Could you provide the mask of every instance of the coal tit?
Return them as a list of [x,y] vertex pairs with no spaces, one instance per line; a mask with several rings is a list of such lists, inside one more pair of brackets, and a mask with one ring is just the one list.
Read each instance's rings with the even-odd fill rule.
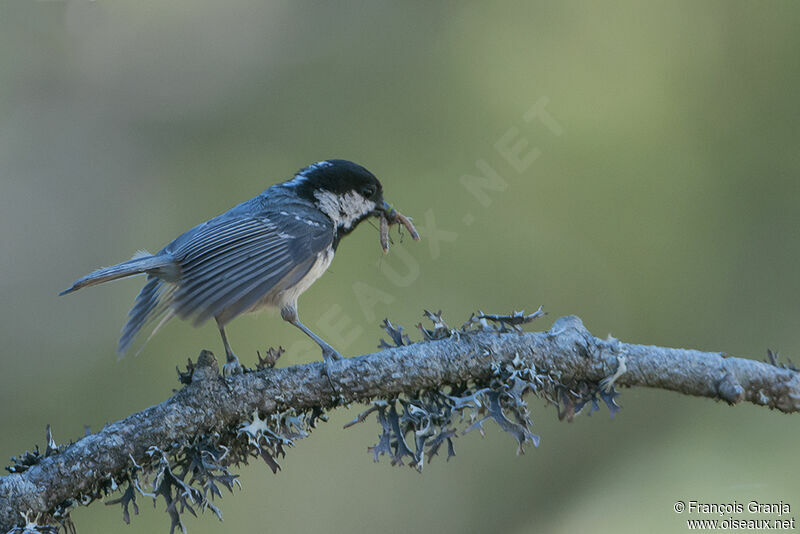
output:
[[342,238],[354,230],[359,223],[373,215],[395,223],[400,216],[384,201],[381,182],[364,167],[349,161],[334,159],[315,163],[301,170],[290,180],[270,187],[259,195],[185,232],[155,254],[139,253],[131,260],[95,271],[76,281],[62,295],[84,287],[137,274],[147,274],[147,279],[130,312],[119,341],[118,353],[125,354],[144,325],[158,321],[151,336],[174,315],[198,325],[213,317],[217,324],[226,352],[225,375],[241,372],[241,367],[228,341],[224,328],[227,323],[240,314],[268,307],[278,308],[282,318],[300,329],[321,347],[326,366],[341,355],[300,321],[297,310],[297,298],[326,271]]

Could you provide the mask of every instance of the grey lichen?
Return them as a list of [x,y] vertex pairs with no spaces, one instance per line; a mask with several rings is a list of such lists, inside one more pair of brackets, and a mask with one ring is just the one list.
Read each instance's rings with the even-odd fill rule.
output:
[[[148,447],[144,460],[138,462],[130,455],[125,469],[120,473],[103,477],[90,489],[60,504],[47,513],[24,512],[24,525],[15,526],[10,532],[17,534],[54,534],[62,529],[69,534],[76,530],[68,514],[78,505],[87,506],[97,500],[119,493],[118,497],[107,501],[105,505],[120,505],[124,523],[131,523],[131,513],[139,515],[139,498],[151,498],[154,504],[161,500],[170,519],[170,533],[187,531],[183,518],[186,512],[196,517],[198,513],[209,510],[222,521],[222,512],[214,501],[222,497],[224,489],[232,493],[235,487],[241,487],[236,474],[232,473],[231,468],[247,464],[251,458],[261,458],[274,473],[281,469],[278,460],[297,439],[307,437],[318,421],[328,419],[322,408],[316,406],[303,411],[289,407],[261,418],[257,409],[244,423],[218,431],[199,434],[190,440],[174,441],[166,450],[154,445]],[[38,448],[12,459],[12,464],[5,469],[11,473],[23,473],[46,458],[63,451],[65,447],[56,445],[48,425],[46,440],[48,445],[43,455]],[[197,364],[189,360],[186,370],[178,372],[180,382],[187,385],[208,378],[207,368],[216,366],[208,357],[210,353],[202,352]],[[273,365],[283,350],[268,349],[267,355]],[[259,367],[266,364],[263,358],[259,362]]]
[[284,456],[287,448],[293,446],[294,441],[308,436],[315,422],[323,417],[319,410],[297,411],[292,407],[278,413],[270,414],[262,419],[257,410],[253,412],[248,420],[226,431],[200,435],[190,442],[174,444],[172,449],[164,451],[154,446],[147,451],[149,461],[140,466],[131,457],[131,466],[121,482],[126,486],[121,496],[105,503],[109,505],[121,505],[124,523],[130,523],[130,509],[139,514],[137,496],[152,498],[155,505],[159,498],[166,504],[166,511],[170,518],[170,534],[179,528],[182,533],[187,531],[182,517],[187,512],[196,517],[198,512],[209,510],[222,521],[222,513],[214,501],[223,496],[222,488],[232,493],[235,487],[242,488],[237,475],[231,472],[231,467],[249,463],[250,458],[260,458],[275,474],[280,468],[277,459]]
[[[364,402],[369,407],[347,426],[377,416],[379,441],[368,449],[375,461],[386,455],[394,465],[409,465],[420,471],[437,455],[455,456],[455,439],[492,422],[512,436],[520,454],[528,444],[538,445],[525,395],[532,394],[557,407],[559,418],[571,420],[577,413],[597,411],[604,403],[612,416],[618,411],[616,387],[656,387],[735,403],[749,401],[789,413],[800,411],[800,375],[792,364],[779,364],[777,354],[770,352],[768,363],[691,350],[627,344],[612,338],[602,340],[592,336],[577,317],[560,317],[548,332],[524,333],[521,327],[544,314],[541,308],[532,314],[517,312],[507,315],[476,313],[460,328],[452,328],[440,313],[424,312],[430,326],[417,325],[423,340],[413,343],[402,327],[387,320],[382,324],[391,342],[381,340],[382,352],[337,361],[330,367],[348,402]],[[185,531],[184,515],[208,510],[221,519],[217,499],[240,484],[232,470],[256,457],[277,473],[280,461],[296,441],[308,436],[318,422],[327,420],[326,411],[341,404],[319,362],[277,369],[273,367],[283,351],[271,349],[259,358],[256,369],[234,377],[221,377],[215,357],[205,350],[178,375],[183,387],[169,399],[65,446],[56,444],[48,428],[44,453],[37,448],[12,459],[8,476],[0,477],[0,532],[35,533],[75,530],[69,514],[76,507],[111,497],[108,504],[120,506],[125,523],[138,513],[140,497],[165,503],[171,530]]]
[[[24,524],[13,528],[7,534],[58,534],[60,527],[51,525],[43,524],[43,518],[41,513],[26,512],[21,514]],[[64,529],[74,533],[74,527],[71,530],[66,528]]]
[[[455,455],[454,439],[477,429],[484,435],[484,422],[490,420],[516,440],[518,454],[523,453],[526,443],[538,447],[540,438],[531,431],[532,422],[524,395],[531,393],[555,404],[568,404],[571,418],[589,403],[593,411],[599,408],[597,401],[598,396],[605,401],[612,415],[620,409],[613,400],[617,395],[611,379],[602,385],[585,383],[568,388],[548,372],[539,372],[517,354],[512,360],[499,359],[492,362],[490,375],[447,387],[408,393],[372,401],[371,406],[346,425],[345,429],[364,421],[374,413],[380,426],[379,441],[368,449],[376,462],[385,454],[393,465],[408,465],[421,472],[426,462],[430,462],[446,442],[448,460]],[[452,329],[444,319],[441,311],[434,313],[426,310],[423,315],[433,324],[429,329],[421,323],[417,325],[425,341],[455,338],[475,332],[522,333],[521,326],[545,314],[541,308],[529,315],[523,311],[505,315],[475,314],[459,329]],[[397,347],[412,344],[402,327],[385,320],[382,326]],[[381,339],[381,347],[392,346]],[[482,356],[491,357],[491,351]]]

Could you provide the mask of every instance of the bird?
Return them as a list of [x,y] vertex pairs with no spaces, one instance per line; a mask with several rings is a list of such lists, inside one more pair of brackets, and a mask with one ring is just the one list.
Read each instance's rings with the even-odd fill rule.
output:
[[154,254],[144,251],[137,252],[130,260],[97,270],[77,280],[59,295],[65,295],[85,287],[140,274],[146,275],[146,283],[136,298],[120,336],[117,351],[121,356],[128,351],[142,328],[159,320],[148,340],[168,321],[176,316],[198,326],[212,318],[216,322],[226,354],[223,372],[225,376],[241,373],[243,369],[227,338],[225,326],[238,315],[267,307],[278,309],[283,320],[294,325],[320,346],[326,373],[331,362],[343,358],[339,353],[300,321],[297,309],[298,298],[327,270],[342,239],[369,217],[380,217],[383,243],[385,222],[405,225],[415,240],[419,237],[409,220],[394,210],[384,199],[381,182],[363,166],[344,159],[329,159],[306,166],[287,181],[273,185],[258,195],[186,231]]

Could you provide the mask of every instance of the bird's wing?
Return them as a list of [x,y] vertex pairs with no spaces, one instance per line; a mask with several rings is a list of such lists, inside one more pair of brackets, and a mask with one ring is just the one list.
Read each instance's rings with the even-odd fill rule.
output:
[[228,320],[247,310],[271,290],[286,288],[304,276],[317,259],[318,254],[332,244],[334,232],[331,222],[325,218],[294,216],[284,211],[256,217],[221,220],[200,226],[172,252],[180,267],[180,281],[172,297],[171,310],[182,318],[193,316],[196,325],[221,314]]

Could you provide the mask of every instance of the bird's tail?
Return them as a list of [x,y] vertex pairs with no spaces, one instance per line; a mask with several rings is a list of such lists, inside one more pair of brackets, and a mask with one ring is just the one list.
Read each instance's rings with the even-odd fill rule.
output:
[[131,260],[115,265],[99,269],[75,281],[70,288],[63,291],[58,295],[68,294],[84,287],[90,286],[121,278],[144,273],[152,274],[159,278],[166,280],[176,280],[179,274],[178,266],[172,257],[167,254],[151,255],[143,251],[136,255]]
[[120,357],[130,349],[138,335],[146,325],[152,324],[155,320],[160,320],[136,353],[142,350],[144,346],[161,327],[173,317],[174,313],[171,308],[174,292],[177,288],[177,284],[165,281],[153,275],[148,275],[147,282],[138,295],[134,305],[128,315],[128,320],[123,327],[117,350]]
[[62,295],[76,291],[84,287],[139,274],[148,274],[147,282],[137,297],[135,305],[129,313],[129,319],[123,329],[118,348],[120,356],[128,350],[143,327],[157,319],[162,319],[153,331],[150,337],[174,315],[170,309],[173,294],[180,276],[180,269],[177,262],[168,254],[152,255],[142,250],[130,260],[116,265],[99,269],[75,281],[71,287],[61,292]]

